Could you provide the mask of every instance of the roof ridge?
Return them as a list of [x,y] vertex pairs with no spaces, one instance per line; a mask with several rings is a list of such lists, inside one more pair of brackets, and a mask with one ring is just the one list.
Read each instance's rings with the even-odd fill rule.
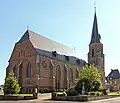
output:
[[39,35],[37,36],[41,36],[49,40],[61,45],[72,49],[74,52],[75,50],[71,47],[69,46],[56,41],[52,39],[50,39],[42,34],[43,33],[38,33],[31,30],[28,30],[28,31],[33,33],[34,34]]

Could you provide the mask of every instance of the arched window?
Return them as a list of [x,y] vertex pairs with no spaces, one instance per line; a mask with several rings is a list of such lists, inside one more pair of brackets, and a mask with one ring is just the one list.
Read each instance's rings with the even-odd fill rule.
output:
[[76,68],[76,78],[80,77],[79,76],[79,70],[80,69]]
[[19,58],[20,56],[20,51],[19,53]]
[[56,77],[58,77],[58,79],[61,75],[60,66],[58,64],[56,67]]
[[92,57],[94,57],[94,49],[92,49]]
[[61,74],[60,66],[58,64],[56,67],[56,90],[59,90],[60,88],[60,86]]
[[72,81],[73,81],[73,73],[71,67],[69,70],[69,80]]
[[63,71],[64,75],[64,86],[66,90],[67,88],[67,81],[68,77],[67,79],[67,73],[68,69],[66,65],[64,65],[64,73]]
[[23,72],[23,62],[20,62],[18,69],[19,73],[18,71],[18,81],[21,86],[22,82]]
[[14,76],[16,77],[16,64],[13,69]]
[[27,65],[26,77],[30,77],[31,75],[31,66],[30,61]]

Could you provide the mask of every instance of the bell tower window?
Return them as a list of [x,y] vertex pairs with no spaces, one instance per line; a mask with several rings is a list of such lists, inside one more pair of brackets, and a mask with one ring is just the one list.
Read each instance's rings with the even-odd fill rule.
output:
[[92,57],[94,57],[94,49],[92,49]]

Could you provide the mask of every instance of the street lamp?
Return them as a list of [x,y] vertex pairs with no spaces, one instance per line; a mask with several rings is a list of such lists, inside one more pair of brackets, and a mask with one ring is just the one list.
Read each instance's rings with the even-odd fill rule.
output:
[[38,55],[36,55],[36,62],[38,70],[37,74],[36,72],[36,77],[38,82],[37,89],[37,93],[39,93],[40,80],[40,56]]
[[38,71],[37,75],[38,85],[37,89],[37,93],[39,93],[39,89],[40,77],[39,73],[40,75],[40,73]]

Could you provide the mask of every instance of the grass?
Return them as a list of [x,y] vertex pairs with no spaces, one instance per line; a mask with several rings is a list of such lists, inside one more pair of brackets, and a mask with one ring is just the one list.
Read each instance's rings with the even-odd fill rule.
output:
[[[11,96],[33,96],[33,94],[11,94]],[[0,93],[0,95],[4,95],[4,93]]]
[[12,94],[12,96],[33,96],[33,94]]
[[108,95],[120,95],[120,92],[109,92]]
[[56,92],[56,94],[59,94],[57,95],[62,94],[63,94],[63,92]]
[[0,95],[4,95],[4,93],[0,93]]

